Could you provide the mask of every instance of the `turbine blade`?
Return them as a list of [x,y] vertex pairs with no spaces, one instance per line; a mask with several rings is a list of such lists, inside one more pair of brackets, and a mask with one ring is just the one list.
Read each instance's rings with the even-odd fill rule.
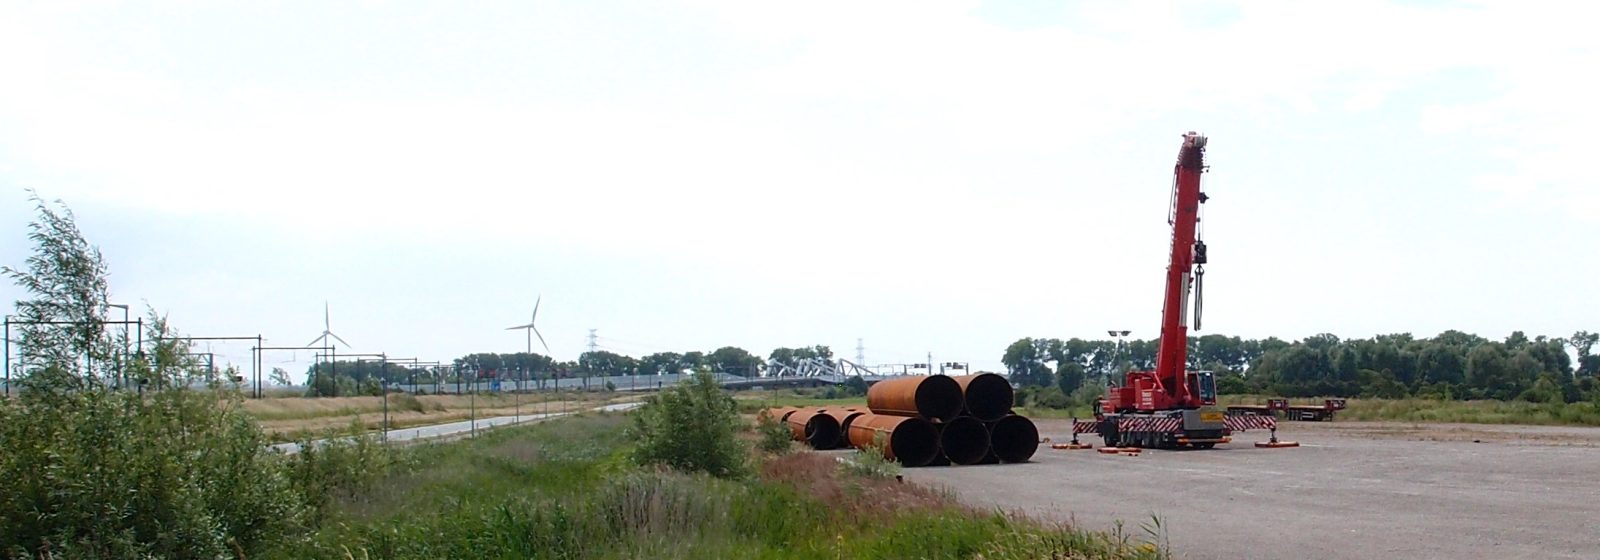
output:
[[530,325],[529,327],[532,332],[537,335],[542,345],[546,351],[546,356],[550,355],[550,351],[545,341],[542,337],[538,330]]
[[325,331],[331,330],[329,315],[329,310],[328,303],[329,302],[325,301]]
[[332,337],[345,345],[347,348],[351,346],[345,341],[337,335],[331,332],[327,333],[327,335]]
[[536,298],[536,304],[530,319],[530,325],[535,322],[536,322],[537,312],[542,301],[542,293]]
[[509,327],[505,330],[529,329],[534,326],[530,323],[530,324],[519,325],[517,326]]
[[307,344],[307,348],[313,348],[317,346],[321,342],[325,340],[327,335],[325,333]]

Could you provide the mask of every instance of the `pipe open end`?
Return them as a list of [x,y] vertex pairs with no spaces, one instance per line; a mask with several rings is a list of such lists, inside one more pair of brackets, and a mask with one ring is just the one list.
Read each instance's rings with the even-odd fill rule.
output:
[[918,412],[925,417],[941,420],[950,420],[959,415],[965,405],[961,386],[951,377],[940,374],[928,376],[919,383],[915,393],[915,401]]
[[1022,416],[1009,415],[994,423],[990,429],[990,440],[995,454],[1001,462],[1010,463],[1027,462],[1035,453],[1039,444],[1037,429],[1033,422]]
[[964,393],[965,403],[968,413],[982,421],[995,421],[1009,414],[1014,403],[1014,392],[1009,380],[997,374],[986,373],[976,375],[967,380]]
[[908,418],[893,429],[890,439],[890,447],[897,460],[905,467],[921,467],[932,463],[938,453],[938,431],[932,423],[919,418]]
[[807,442],[816,450],[832,449],[838,446],[841,438],[841,431],[839,423],[834,417],[824,414],[816,414],[808,421],[805,429]]
[[989,430],[983,423],[971,417],[961,416],[943,425],[940,435],[941,446],[945,456],[953,463],[960,465],[968,465],[980,463],[988,453],[990,446]]

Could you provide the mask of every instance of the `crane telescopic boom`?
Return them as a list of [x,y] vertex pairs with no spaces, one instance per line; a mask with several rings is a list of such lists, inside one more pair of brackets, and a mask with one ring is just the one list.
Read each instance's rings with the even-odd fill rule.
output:
[[1188,321],[1191,289],[1199,276],[1203,274],[1203,266],[1206,260],[1204,243],[1196,238],[1200,206],[1207,198],[1200,190],[1200,177],[1204,170],[1204,151],[1207,140],[1205,136],[1190,132],[1184,136],[1175,167],[1172,205],[1169,221],[1172,227],[1171,253],[1167,273],[1160,342],[1154,375],[1157,387],[1165,392],[1171,402],[1158,408],[1192,408],[1200,405],[1192,387],[1186,382]]

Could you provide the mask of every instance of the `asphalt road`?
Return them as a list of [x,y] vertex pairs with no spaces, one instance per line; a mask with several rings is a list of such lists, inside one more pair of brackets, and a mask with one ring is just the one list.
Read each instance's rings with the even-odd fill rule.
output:
[[[472,433],[476,430],[520,423],[534,422],[565,415],[572,413],[549,413],[545,414],[526,414],[519,416],[502,416],[424,426],[417,426],[400,429],[390,430],[387,435],[389,442],[405,442],[438,438]],[[643,404],[637,402],[613,404],[599,407],[591,410],[613,412],[630,410]],[[296,443],[291,442],[273,445],[272,448],[287,453],[297,453],[302,447]],[[320,439],[309,442],[313,445],[320,445],[330,440]],[[378,438],[381,434],[372,434],[366,437]]]
[[[1076,524],[1089,529],[1110,529],[1119,518],[1135,535],[1154,516],[1160,517],[1176,557],[1188,559],[1383,558],[1600,559],[1600,429],[1320,423],[1285,423],[1279,438],[1301,441],[1300,449],[1257,449],[1251,442],[1266,439],[1264,433],[1244,432],[1231,444],[1208,451],[1147,451],[1136,457],[1042,448],[1029,464],[906,469],[908,480],[952,488],[963,501]],[[1066,421],[1040,420],[1041,435],[1060,442],[1070,439]]]

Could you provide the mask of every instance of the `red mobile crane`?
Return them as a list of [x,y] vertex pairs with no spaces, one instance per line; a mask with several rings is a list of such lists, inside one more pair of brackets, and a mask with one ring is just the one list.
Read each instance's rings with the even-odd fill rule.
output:
[[1075,433],[1100,433],[1106,447],[1174,448],[1190,446],[1203,449],[1229,442],[1233,428],[1266,427],[1261,419],[1235,419],[1214,408],[1217,399],[1212,372],[1187,370],[1187,342],[1191,287],[1195,295],[1194,320],[1197,331],[1200,326],[1204,266],[1207,262],[1206,245],[1197,235],[1200,207],[1208,198],[1200,189],[1200,176],[1206,169],[1204,158],[1207,137],[1190,131],[1184,138],[1177,158],[1169,219],[1173,232],[1169,265],[1167,273],[1160,343],[1154,370],[1126,372],[1123,385],[1108,388],[1093,422],[1075,422]]

